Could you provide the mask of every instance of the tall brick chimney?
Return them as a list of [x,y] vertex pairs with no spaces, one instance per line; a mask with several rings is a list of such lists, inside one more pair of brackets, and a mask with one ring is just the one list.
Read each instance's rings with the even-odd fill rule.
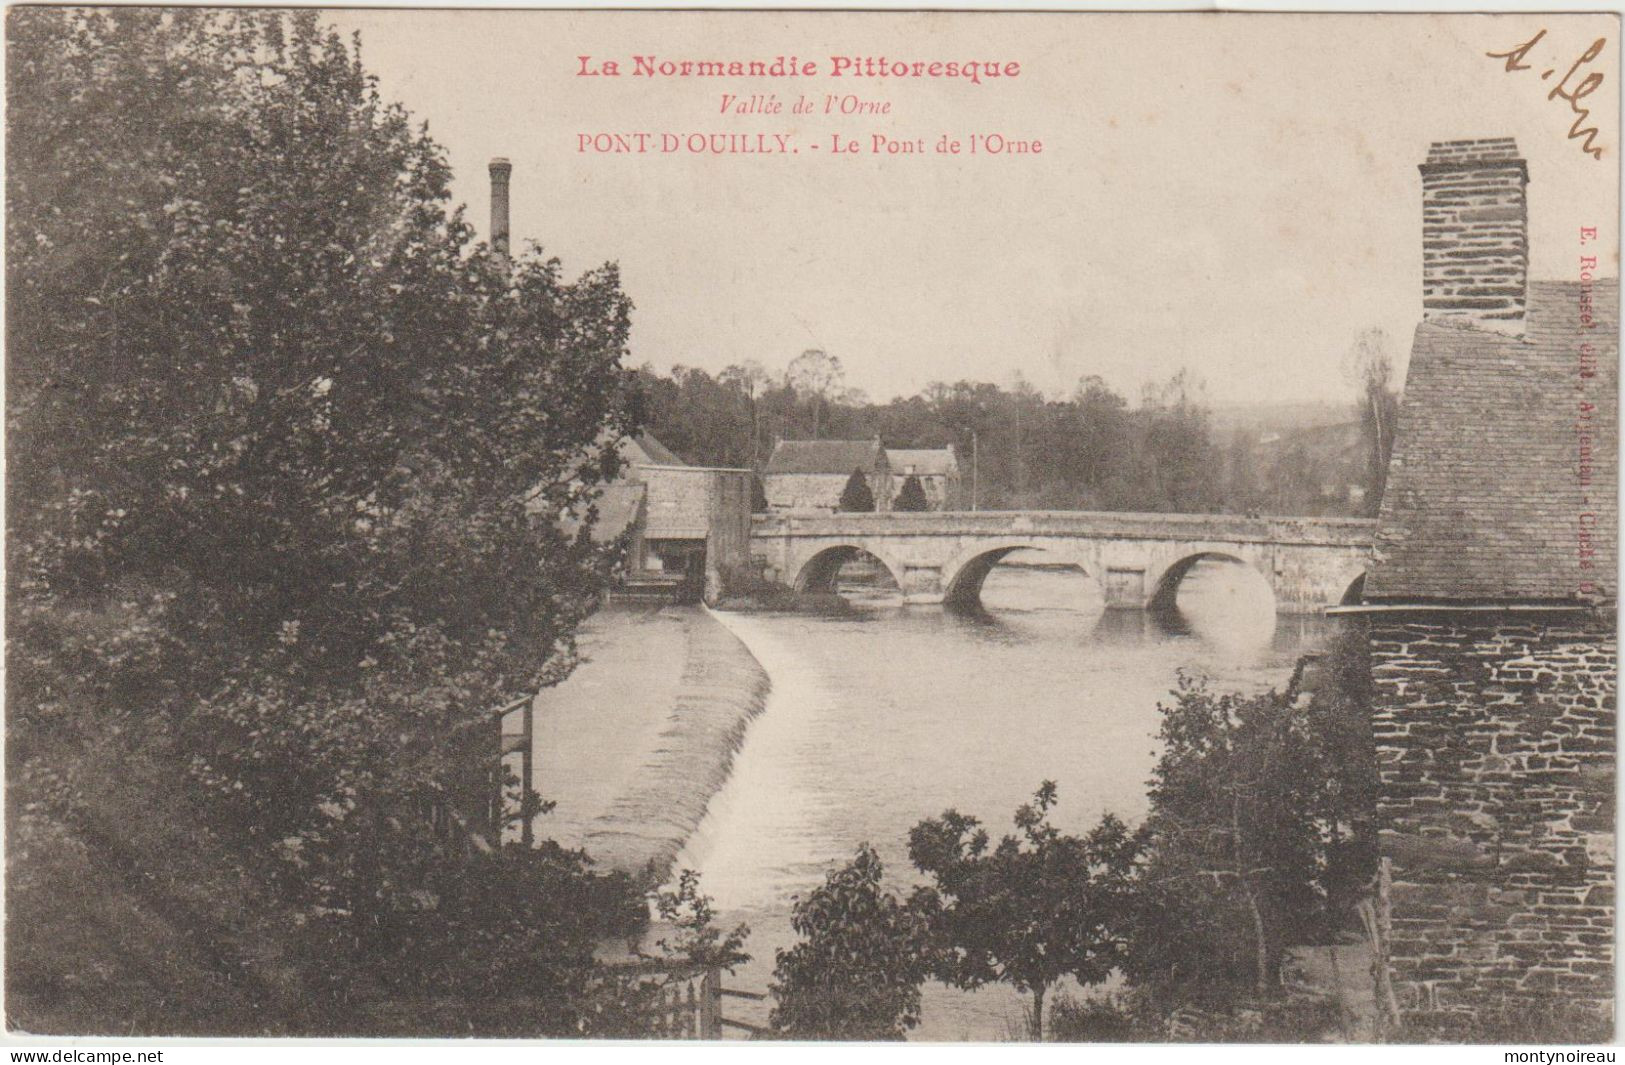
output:
[[509,255],[510,239],[510,181],[512,166],[507,158],[497,157],[490,160],[489,169],[491,188],[491,209],[490,242],[493,250],[504,256]]
[[1527,291],[1528,251],[1526,191],[1527,167],[1512,137],[1434,142],[1420,168],[1423,186],[1423,320],[1449,320],[1507,333],[1523,332]]

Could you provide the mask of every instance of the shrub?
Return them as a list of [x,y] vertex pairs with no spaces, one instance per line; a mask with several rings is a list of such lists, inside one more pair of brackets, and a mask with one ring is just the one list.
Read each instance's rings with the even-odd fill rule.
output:
[[1131,997],[1120,995],[1097,995],[1079,999],[1067,994],[1056,995],[1050,1008],[1047,1037],[1053,1042],[1107,1042],[1112,1043],[1155,1042],[1164,1040],[1163,1028],[1138,1013]]
[[769,1018],[773,1031],[789,1039],[898,1040],[919,1023],[920,987],[931,971],[929,925],[918,912],[881,887],[882,863],[873,849],[863,844],[852,861],[827,875],[825,883],[795,904],[791,924],[803,941],[778,953],[771,992],[776,1004]]
[[843,489],[838,504],[838,510],[842,512],[873,512],[876,508],[875,498],[862,469],[854,469]]
[[921,481],[916,474],[908,474],[893,504],[893,510],[905,512],[922,512],[930,509]]
[[1370,837],[1375,771],[1356,643],[1344,637],[1326,660],[1308,663],[1286,695],[1270,692],[1251,697],[1214,693],[1183,676],[1172,703],[1163,707],[1162,753],[1151,782],[1148,849],[1125,968],[1130,981],[1169,1010],[1185,1005],[1216,1009],[1245,998],[1266,1000],[1276,987],[1283,947],[1335,941],[1374,868]]

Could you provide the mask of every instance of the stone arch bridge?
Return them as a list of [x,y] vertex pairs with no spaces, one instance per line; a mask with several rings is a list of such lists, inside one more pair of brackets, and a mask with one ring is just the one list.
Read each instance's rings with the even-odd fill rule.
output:
[[1170,608],[1180,580],[1200,559],[1219,558],[1246,564],[1265,577],[1280,612],[1312,612],[1343,601],[1363,575],[1372,550],[1376,522],[1367,519],[1264,517],[1105,512],[963,511],[756,515],[751,534],[751,554],[765,563],[766,575],[804,591],[832,591],[841,564],[865,552],[883,563],[909,602],[976,607],[983,581],[994,565],[1011,552],[1028,548],[1044,551],[1044,561],[1075,565],[1100,584],[1107,606]]

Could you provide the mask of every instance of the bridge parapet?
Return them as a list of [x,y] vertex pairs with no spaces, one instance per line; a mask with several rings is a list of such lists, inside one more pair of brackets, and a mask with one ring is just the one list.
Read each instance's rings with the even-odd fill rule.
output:
[[982,511],[863,513],[774,513],[753,515],[752,537],[928,536],[1011,537],[1087,537],[1190,541],[1201,540],[1287,544],[1373,545],[1377,521],[1359,518],[1169,514],[1141,512],[1051,511]]

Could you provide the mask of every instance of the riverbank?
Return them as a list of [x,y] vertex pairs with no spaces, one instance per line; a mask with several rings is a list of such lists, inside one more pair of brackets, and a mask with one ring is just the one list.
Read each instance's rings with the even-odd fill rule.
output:
[[602,868],[623,870],[652,884],[666,881],[679,851],[703,818],[709,801],[725,782],[751,719],[763,709],[769,688],[768,676],[739,639],[702,607],[610,608],[590,618],[579,639],[585,661],[564,683],[543,693],[537,704],[535,787],[556,808],[537,822],[538,834],[587,851]]

